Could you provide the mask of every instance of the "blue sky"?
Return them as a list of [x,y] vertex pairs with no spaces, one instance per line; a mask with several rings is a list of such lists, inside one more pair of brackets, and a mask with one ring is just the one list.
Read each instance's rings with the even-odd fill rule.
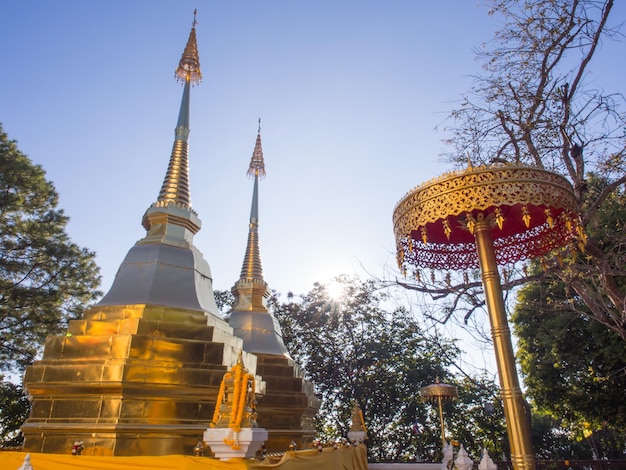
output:
[[[204,223],[194,241],[211,266],[216,289],[229,289],[239,277],[246,242],[252,183],[246,176],[260,116],[267,177],[260,185],[260,240],[265,278],[270,287],[282,292],[306,293],[315,281],[325,282],[339,274],[393,278],[395,261],[391,216],[396,202],[411,188],[452,168],[440,162],[443,119],[480,70],[472,49],[490,40],[500,23],[474,0],[417,1],[413,0],[123,1],[84,1],[4,0],[0,6],[0,42],[3,53],[0,80],[0,119],[6,132],[33,161],[42,165],[60,194],[60,205],[71,219],[67,230],[75,242],[96,252],[106,292],[128,249],[145,234],[140,222],[145,209],[156,200],[169,160],[182,89],[173,76],[190,31],[194,8],[198,9],[197,39],[204,81],[192,90],[190,150],[190,175],[193,206]],[[602,60],[592,67],[596,78],[616,87],[624,84],[623,43],[603,45]],[[616,18],[626,17],[625,2],[616,2]]]
[[396,202],[412,187],[448,168],[438,163],[441,134],[434,131],[455,99],[471,84],[468,75],[477,70],[471,47],[490,38],[494,23],[473,1],[434,2],[390,1],[147,2],[25,1],[3,2],[0,24],[4,71],[0,79],[0,123],[31,159],[42,165],[60,193],[60,205],[72,219],[67,230],[77,243],[96,251],[103,276],[103,288],[107,290],[127,250],[145,233],[140,224],[143,211],[156,199],[168,164],[182,89],[173,74],[189,34],[194,8],[198,8],[197,38],[204,80],[192,90],[190,161],[192,202],[204,225],[194,240],[211,266],[216,288],[229,289],[238,278],[245,247],[252,183],[246,176],[260,116],[267,177],[260,185],[260,241],[266,282],[279,292],[305,293],[315,281],[326,281],[339,273],[381,276],[395,266],[391,215]]

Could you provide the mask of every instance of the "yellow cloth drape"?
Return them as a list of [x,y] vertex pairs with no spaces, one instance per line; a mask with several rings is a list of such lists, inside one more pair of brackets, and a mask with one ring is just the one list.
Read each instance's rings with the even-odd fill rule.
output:
[[[365,446],[360,445],[355,447],[338,449],[326,448],[321,453],[317,450],[291,451],[286,453],[279,463],[267,464],[252,460],[234,459],[223,461],[206,457],[199,457],[176,455],[167,456],[125,457],[76,456],[61,454],[52,454],[30,453],[30,459],[33,470],[65,470],[76,468],[83,470],[120,470],[124,469],[143,470],[251,470],[273,469],[284,470],[367,470],[367,458]],[[0,452],[0,469],[5,470],[17,470],[22,464],[27,452]]]

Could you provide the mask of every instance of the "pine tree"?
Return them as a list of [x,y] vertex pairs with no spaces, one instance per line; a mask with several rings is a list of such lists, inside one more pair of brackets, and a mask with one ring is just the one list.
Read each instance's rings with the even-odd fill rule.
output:
[[73,243],[65,230],[68,219],[58,207],[58,196],[52,183],[46,179],[44,170],[19,151],[15,141],[9,139],[0,125],[0,370],[19,372],[34,360],[41,349],[46,337],[64,331],[68,319],[80,316],[86,305],[100,294],[97,290],[100,280],[99,269],[95,262],[94,253]]

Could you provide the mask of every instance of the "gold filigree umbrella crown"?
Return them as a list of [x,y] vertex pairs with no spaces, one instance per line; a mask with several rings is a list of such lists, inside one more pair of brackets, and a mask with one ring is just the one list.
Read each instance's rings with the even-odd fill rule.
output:
[[497,264],[503,264],[539,257],[576,239],[584,246],[585,236],[577,212],[577,204],[571,184],[561,175],[535,167],[507,164],[471,167],[463,171],[449,173],[418,186],[407,193],[396,206],[393,215],[394,232],[397,245],[397,257],[399,268],[405,272],[409,266],[434,269],[457,270],[479,267],[474,238],[474,227],[478,219],[491,222]]

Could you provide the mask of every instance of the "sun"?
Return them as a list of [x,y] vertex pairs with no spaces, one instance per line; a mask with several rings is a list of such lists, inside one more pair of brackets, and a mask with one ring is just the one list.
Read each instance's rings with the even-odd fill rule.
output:
[[325,284],[326,291],[328,295],[332,300],[336,301],[342,298],[345,292],[345,288],[344,284],[340,282],[336,277]]

